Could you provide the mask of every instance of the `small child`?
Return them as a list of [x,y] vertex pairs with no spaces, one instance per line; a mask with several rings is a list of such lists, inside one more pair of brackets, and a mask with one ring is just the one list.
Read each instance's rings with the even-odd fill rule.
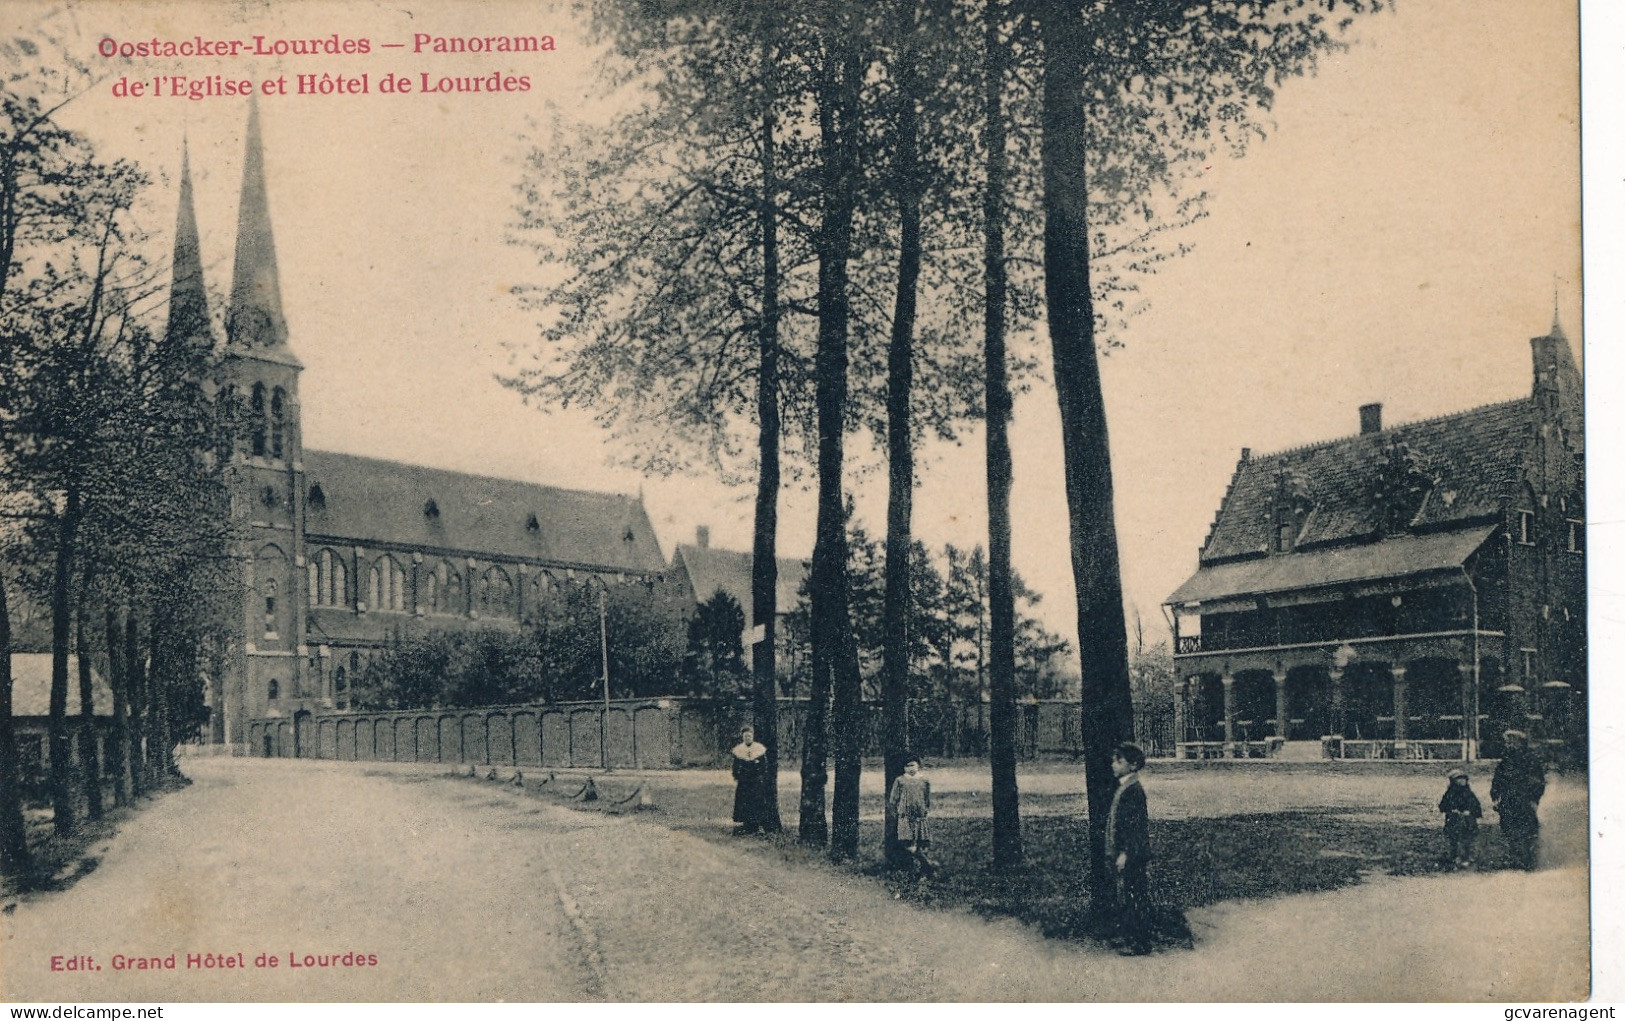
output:
[[1478,821],[1482,814],[1480,801],[1472,790],[1468,773],[1458,768],[1449,772],[1449,785],[1439,804],[1439,809],[1445,816],[1445,831],[1454,865],[1459,868],[1472,866],[1474,858],[1474,846]]
[[920,775],[920,760],[918,756],[910,754],[905,762],[905,773],[894,781],[888,798],[889,804],[900,822],[906,820],[909,828],[911,849],[916,858],[922,858],[929,845],[927,818],[931,805],[931,791],[930,782]]

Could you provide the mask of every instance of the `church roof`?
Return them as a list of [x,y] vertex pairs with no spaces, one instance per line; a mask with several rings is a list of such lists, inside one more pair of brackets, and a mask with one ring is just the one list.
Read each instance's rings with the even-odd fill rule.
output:
[[[52,653],[13,653],[10,658],[13,681],[12,698],[12,717],[45,717],[49,715],[52,666]],[[110,716],[112,711],[112,693],[99,672],[92,669],[92,694],[94,711],[97,716]],[[78,717],[81,709],[77,656],[69,655],[68,662],[67,714]]]
[[665,563],[642,501],[635,496],[573,490],[333,452],[306,450],[303,456],[307,484],[306,532],[314,546],[325,538],[343,542],[414,547],[446,553],[542,562],[587,569],[649,573],[663,571]]
[[1267,553],[1271,545],[1272,514],[1283,472],[1290,477],[1310,509],[1294,545],[1297,550],[1366,541],[1379,533],[1381,509],[1376,495],[1385,457],[1396,442],[1404,444],[1420,477],[1432,482],[1408,526],[1413,530],[1438,531],[1500,515],[1503,502],[1523,473],[1525,453],[1534,437],[1535,407],[1531,398],[1521,398],[1454,414],[1242,460],[1200,557],[1203,565]]
[[[683,544],[678,546],[673,556],[673,567],[686,571],[696,601],[702,602],[709,599],[719,590],[733,597],[744,610],[747,627],[754,625],[752,609],[752,553]],[[788,558],[777,558],[776,608],[780,615],[794,609],[798,603],[800,590],[809,568],[807,561]]]

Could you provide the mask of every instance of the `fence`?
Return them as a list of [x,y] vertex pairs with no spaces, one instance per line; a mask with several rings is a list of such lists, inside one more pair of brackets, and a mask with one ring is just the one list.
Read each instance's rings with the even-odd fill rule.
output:
[[[258,756],[384,761],[407,761],[560,767],[670,768],[723,765],[742,725],[750,720],[749,704],[673,698],[611,701],[607,711],[603,702],[383,712],[296,712],[292,716],[257,719],[249,724],[249,753]],[[918,701],[909,704],[911,748],[930,758],[982,757],[988,753],[988,705]],[[1081,715],[1075,702],[1040,702],[1018,705],[1017,754],[1021,759],[1081,755]],[[808,704],[804,701],[779,701],[780,758],[799,758]],[[1162,729],[1153,718],[1136,713],[1136,735],[1151,755],[1172,754],[1172,722]],[[883,750],[883,717],[880,705],[868,705],[863,754],[877,757]]]

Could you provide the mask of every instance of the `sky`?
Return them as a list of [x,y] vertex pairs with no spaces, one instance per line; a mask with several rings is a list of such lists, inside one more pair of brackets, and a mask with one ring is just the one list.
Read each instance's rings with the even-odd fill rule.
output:
[[[1324,56],[1317,76],[1284,83],[1263,140],[1240,159],[1217,158],[1204,174],[1210,216],[1183,232],[1193,251],[1144,283],[1149,306],[1103,363],[1126,597],[1155,631],[1163,599],[1189,575],[1242,447],[1267,452],[1357,432],[1357,406],[1379,400],[1390,425],[1523,395],[1530,388],[1529,338],[1548,329],[1555,305],[1571,338],[1580,342],[1578,44],[1574,12],[1562,4],[1499,0],[1406,0],[1395,10],[1361,20],[1349,51]],[[525,119],[549,101],[579,109],[595,102],[594,50],[578,25],[544,5],[215,3],[24,5],[19,9],[73,35],[85,60],[114,77],[63,112],[106,153],[131,157],[156,174],[149,230],[171,234],[182,144],[190,148],[206,271],[217,293],[229,288],[247,103],[239,98],[115,97],[110,84],[167,72],[263,80],[312,72],[370,73],[373,92],[365,96],[261,95],[266,171],[291,346],[307,366],[300,383],[305,445],[578,488],[642,492],[666,555],[706,524],[716,546],[750,548],[752,492],[701,478],[647,478],[614,465],[617,452],[584,415],[528,407],[494,378],[537,329],[510,289],[541,279],[531,254],[508,243]],[[1074,634],[1058,415],[1052,390],[1041,384],[1016,403],[1014,566],[1046,598],[1040,613],[1052,628]],[[958,447],[932,443],[922,453],[915,529],[930,545],[986,543],[981,434],[973,429]],[[369,38],[369,56],[107,61],[95,55],[99,40],[251,38]],[[376,80],[389,70],[411,75],[528,74],[531,91],[496,95],[379,95]],[[552,34],[555,52],[515,56],[413,53],[417,32],[435,35]],[[779,545],[786,556],[810,553],[815,517],[811,491],[786,490]],[[859,512],[876,535],[884,529],[884,473],[854,480]]]

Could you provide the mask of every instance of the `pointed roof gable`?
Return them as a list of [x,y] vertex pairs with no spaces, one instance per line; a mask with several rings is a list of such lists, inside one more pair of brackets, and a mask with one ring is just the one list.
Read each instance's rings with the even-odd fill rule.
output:
[[247,349],[258,356],[274,355],[276,360],[287,360],[293,357],[287,346],[288,333],[283,311],[263,163],[263,152],[257,103],[251,100],[250,104],[230,306],[227,321],[228,340],[234,348]]
[[179,203],[172,261],[172,284],[168,311],[167,336],[174,339],[211,336],[210,322],[189,164],[189,151],[184,147],[179,193]]
[[[451,553],[550,563],[564,567],[640,573],[658,573],[666,567],[646,511],[636,496],[572,490],[339,453],[306,449],[303,456],[308,486],[321,488],[321,500],[306,503],[306,531],[312,547],[325,541],[417,547]],[[432,501],[435,513],[426,512]]]
[[1409,525],[1417,530],[1442,530],[1488,519],[1501,514],[1501,502],[1523,474],[1525,456],[1535,428],[1535,408],[1528,397],[1427,420],[1242,460],[1201,555],[1204,564],[1269,553],[1278,476],[1284,471],[1299,481],[1311,508],[1294,545],[1298,550],[1368,540],[1381,528],[1380,509],[1373,498],[1385,453],[1397,442],[1405,444],[1420,473],[1432,483]]
[[[753,553],[743,552],[681,543],[674,553],[673,566],[685,571],[697,602],[707,601],[719,590],[733,597],[744,610],[747,628],[754,625],[752,592]],[[779,615],[793,610],[798,603],[800,590],[810,568],[806,561],[788,558],[777,558],[776,608]]]

